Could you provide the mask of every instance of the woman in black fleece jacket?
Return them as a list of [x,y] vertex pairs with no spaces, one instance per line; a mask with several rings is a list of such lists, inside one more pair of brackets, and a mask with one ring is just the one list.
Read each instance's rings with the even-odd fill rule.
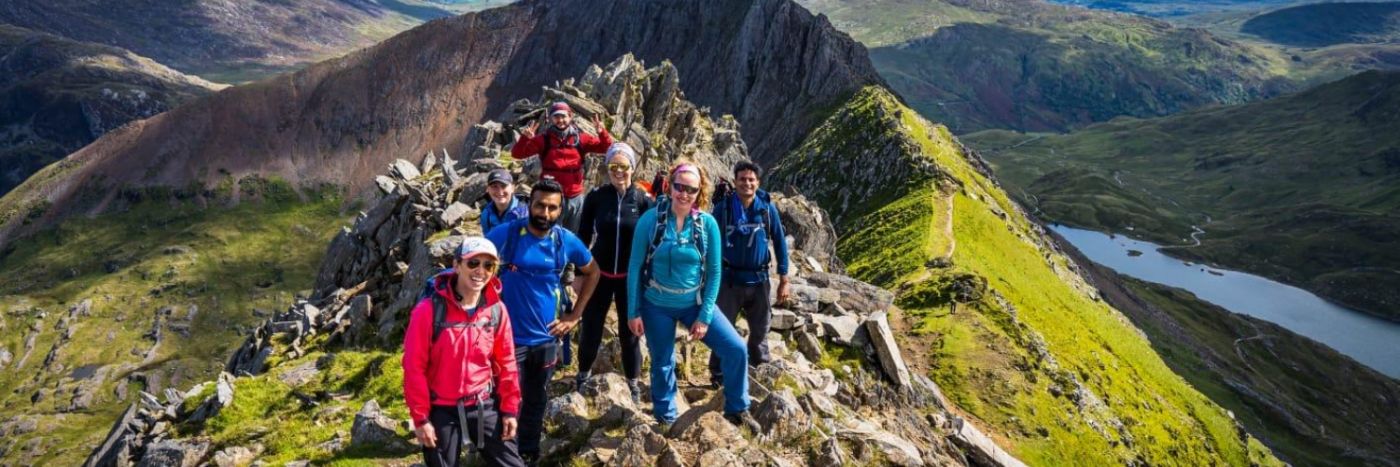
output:
[[579,372],[576,379],[577,387],[581,388],[591,376],[591,369],[601,345],[603,330],[609,305],[616,305],[618,326],[617,333],[621,349],[623,369],[634,399],[639,399],[640,391],[637,382],[640,373],[641,359],[638,337],[627,328],[627,301],[626,291],[628,263],[637,220],[645,212],[654,206],[654,201],[645,190],[633,184],[632,179],[636,158],[634,150],[628,144],[619,142],[609,148],[606,155],[609,184],[597,187],[586,195],[579,225],[579,237],[590,249],[602,272],[602,276],[584,312],[579,349]]

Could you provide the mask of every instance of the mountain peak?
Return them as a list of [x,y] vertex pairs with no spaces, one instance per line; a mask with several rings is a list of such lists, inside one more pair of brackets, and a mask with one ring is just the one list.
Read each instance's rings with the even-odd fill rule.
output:
[[[861,46],[790,0],[649,2],[614,2],[599,0],[531,1],[427,23],[370,48],[284,76],[221,91],[93,143],[0,201],[0,210],[18,213],[0,229],[0,242],[78,213],[100,211],[120,202],[119,194],[154,189],[185,192],[185,196],[200,197],[205,187],[249,176],[280,178],[297,187],[327,183],[350,187],[353,194],[369,187],[379,168],[399,157],[416,157],[436,148],[461,148],[471,123],[503,111],[514,98],[628,53],[653,64],[669,59],[679,72],[679,82],[688,98],[717,112],[733,114],[745,128],[752,157],[768,163],[786,153],[841,100],[867,84],[881,82]],[[34,219],[27,227],[13,219]]]

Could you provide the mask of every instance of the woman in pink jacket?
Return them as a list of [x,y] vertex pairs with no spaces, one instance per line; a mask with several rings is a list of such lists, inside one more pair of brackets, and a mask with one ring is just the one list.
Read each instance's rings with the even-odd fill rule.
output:
[[495,274],[499,259],[494,245],[483,237],[469,237],[458,249],[452,273],[439,275],[434,281],[432,294],[418,303],[411,313],[404,343],[404,394],[415,428],[415,435],[422,446],[426,464],[430,467],[459,465],[460,446],[468,443],[481,452],[488,465],[525,466],[516,447],[515,434],[521,397],[509,316],[499,298],[500,283]]

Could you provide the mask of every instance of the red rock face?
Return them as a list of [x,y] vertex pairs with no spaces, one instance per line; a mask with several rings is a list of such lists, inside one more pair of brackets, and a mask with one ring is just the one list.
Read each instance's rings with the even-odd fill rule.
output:
[[[590,64],[604,64],[630,51],[649,64],[669,60],[677,66],[687,98],[718,113],[737,116],[754,159],[775,162],[825,117],[824,112],[865,85],[881,83],[862,46],[789,0],[666,1],[537,0],[428,23],[369,48],[289,74],[225,90],[114,132],[69,156],[67,172],[24,188],[1,202],[7,209],[45,198],[52,204],[43,217],[24,229],[48,224],[74,213],[104,209],[125,188],[210,186],[227,177],[277,176],[295,185],[326,182],[350,187],[352,194],[367,186],[396,157],[418,161],[427,151],[445,148],[456,155],[471,124],[496,115],[511,101],[537,95],[542,85],[582,74]],[[0,243],[15,232],[13,221],[0,232]]]

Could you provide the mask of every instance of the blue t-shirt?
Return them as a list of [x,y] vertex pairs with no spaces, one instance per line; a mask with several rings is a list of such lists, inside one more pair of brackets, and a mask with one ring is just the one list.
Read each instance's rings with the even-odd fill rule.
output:
[[[555,338],[548,333],[548,325],[556,320],[556,311],[565,297],[558,272],[565,266],[556,264],[556,258],[581,268],[594,260],[588,249],[575,234],[557,226],[543,238],[532,235],[526,226],[528,219],[519,219],[496,227],[487,234],[487,238],[496,246],[503,262],[512,265],[501,273],[502,288],[501,299],[506,306],[511,320],[514,344],[532,346],[547,343]],[[507,251],[511,235],[515,237],[514,252]],[[557,243],[562,250],[557,252],[555,236],[559,236]]]

